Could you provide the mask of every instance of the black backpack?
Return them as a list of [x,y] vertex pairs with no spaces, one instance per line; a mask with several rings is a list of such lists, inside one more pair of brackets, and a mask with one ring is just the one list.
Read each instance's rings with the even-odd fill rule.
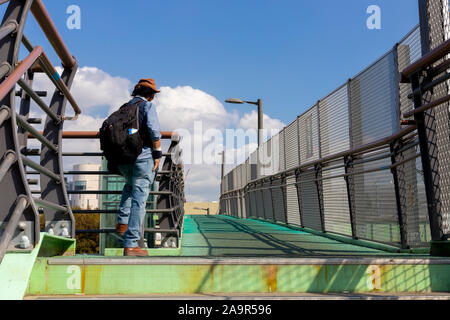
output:
[[117,165],[131,164],[135,162],[138,157],[142,152],[145,137],[142,131],[139,127],[139,104],[144,101],[139,101],[132,104],[124,104],[120,109],[109,116],[104,122],[100,130],[100,147],[103,152],[104,157],[108,160],[108,170],[113,173],[120,174]]

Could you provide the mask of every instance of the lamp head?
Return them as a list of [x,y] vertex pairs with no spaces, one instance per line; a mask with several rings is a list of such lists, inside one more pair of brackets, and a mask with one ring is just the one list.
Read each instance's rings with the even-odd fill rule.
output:
[[228,99],[224,102],[228,103],[235,104],[244,104],[245,102],[239,99],[233,98],[229,99]]

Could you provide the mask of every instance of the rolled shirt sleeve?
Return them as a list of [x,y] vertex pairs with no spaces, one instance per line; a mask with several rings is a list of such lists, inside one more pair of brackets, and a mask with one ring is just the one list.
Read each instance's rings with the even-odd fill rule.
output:
[[152,141],[157,141],[161,139],[160,126],[158,116],[156,110],[156,108],[153,103],[149,102],[148,101],[146,108],[147,109],[146,124],[147,125],[149,134]]

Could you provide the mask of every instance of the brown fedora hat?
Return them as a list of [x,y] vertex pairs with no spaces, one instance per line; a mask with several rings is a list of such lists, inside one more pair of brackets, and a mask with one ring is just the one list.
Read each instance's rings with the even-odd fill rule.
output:
[[157,88],[155,80],[152,78],[148,78],[150,79],[141,79],[138,84],[143,86],[148,87],[155,91],[157,93],[161,92]]

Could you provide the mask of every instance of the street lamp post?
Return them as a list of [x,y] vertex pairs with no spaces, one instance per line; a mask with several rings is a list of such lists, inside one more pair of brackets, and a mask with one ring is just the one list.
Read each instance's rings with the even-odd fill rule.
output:
[[263,104],[262,99],[257,99],[259,100],[255,102],[249,101],[244,101],[239,99],[233,98],[229,99],[228,99],[224,102],[234,104],[244,104],[244,103],[256,105],[258,108],[258,146],[261,146],[263,141]]
[[225,155],[225,150],[222,152],[218,154],[221,154],[222,156],[221,173],[221,180],[223,180],[225,176],[225,160],[226,162]]

